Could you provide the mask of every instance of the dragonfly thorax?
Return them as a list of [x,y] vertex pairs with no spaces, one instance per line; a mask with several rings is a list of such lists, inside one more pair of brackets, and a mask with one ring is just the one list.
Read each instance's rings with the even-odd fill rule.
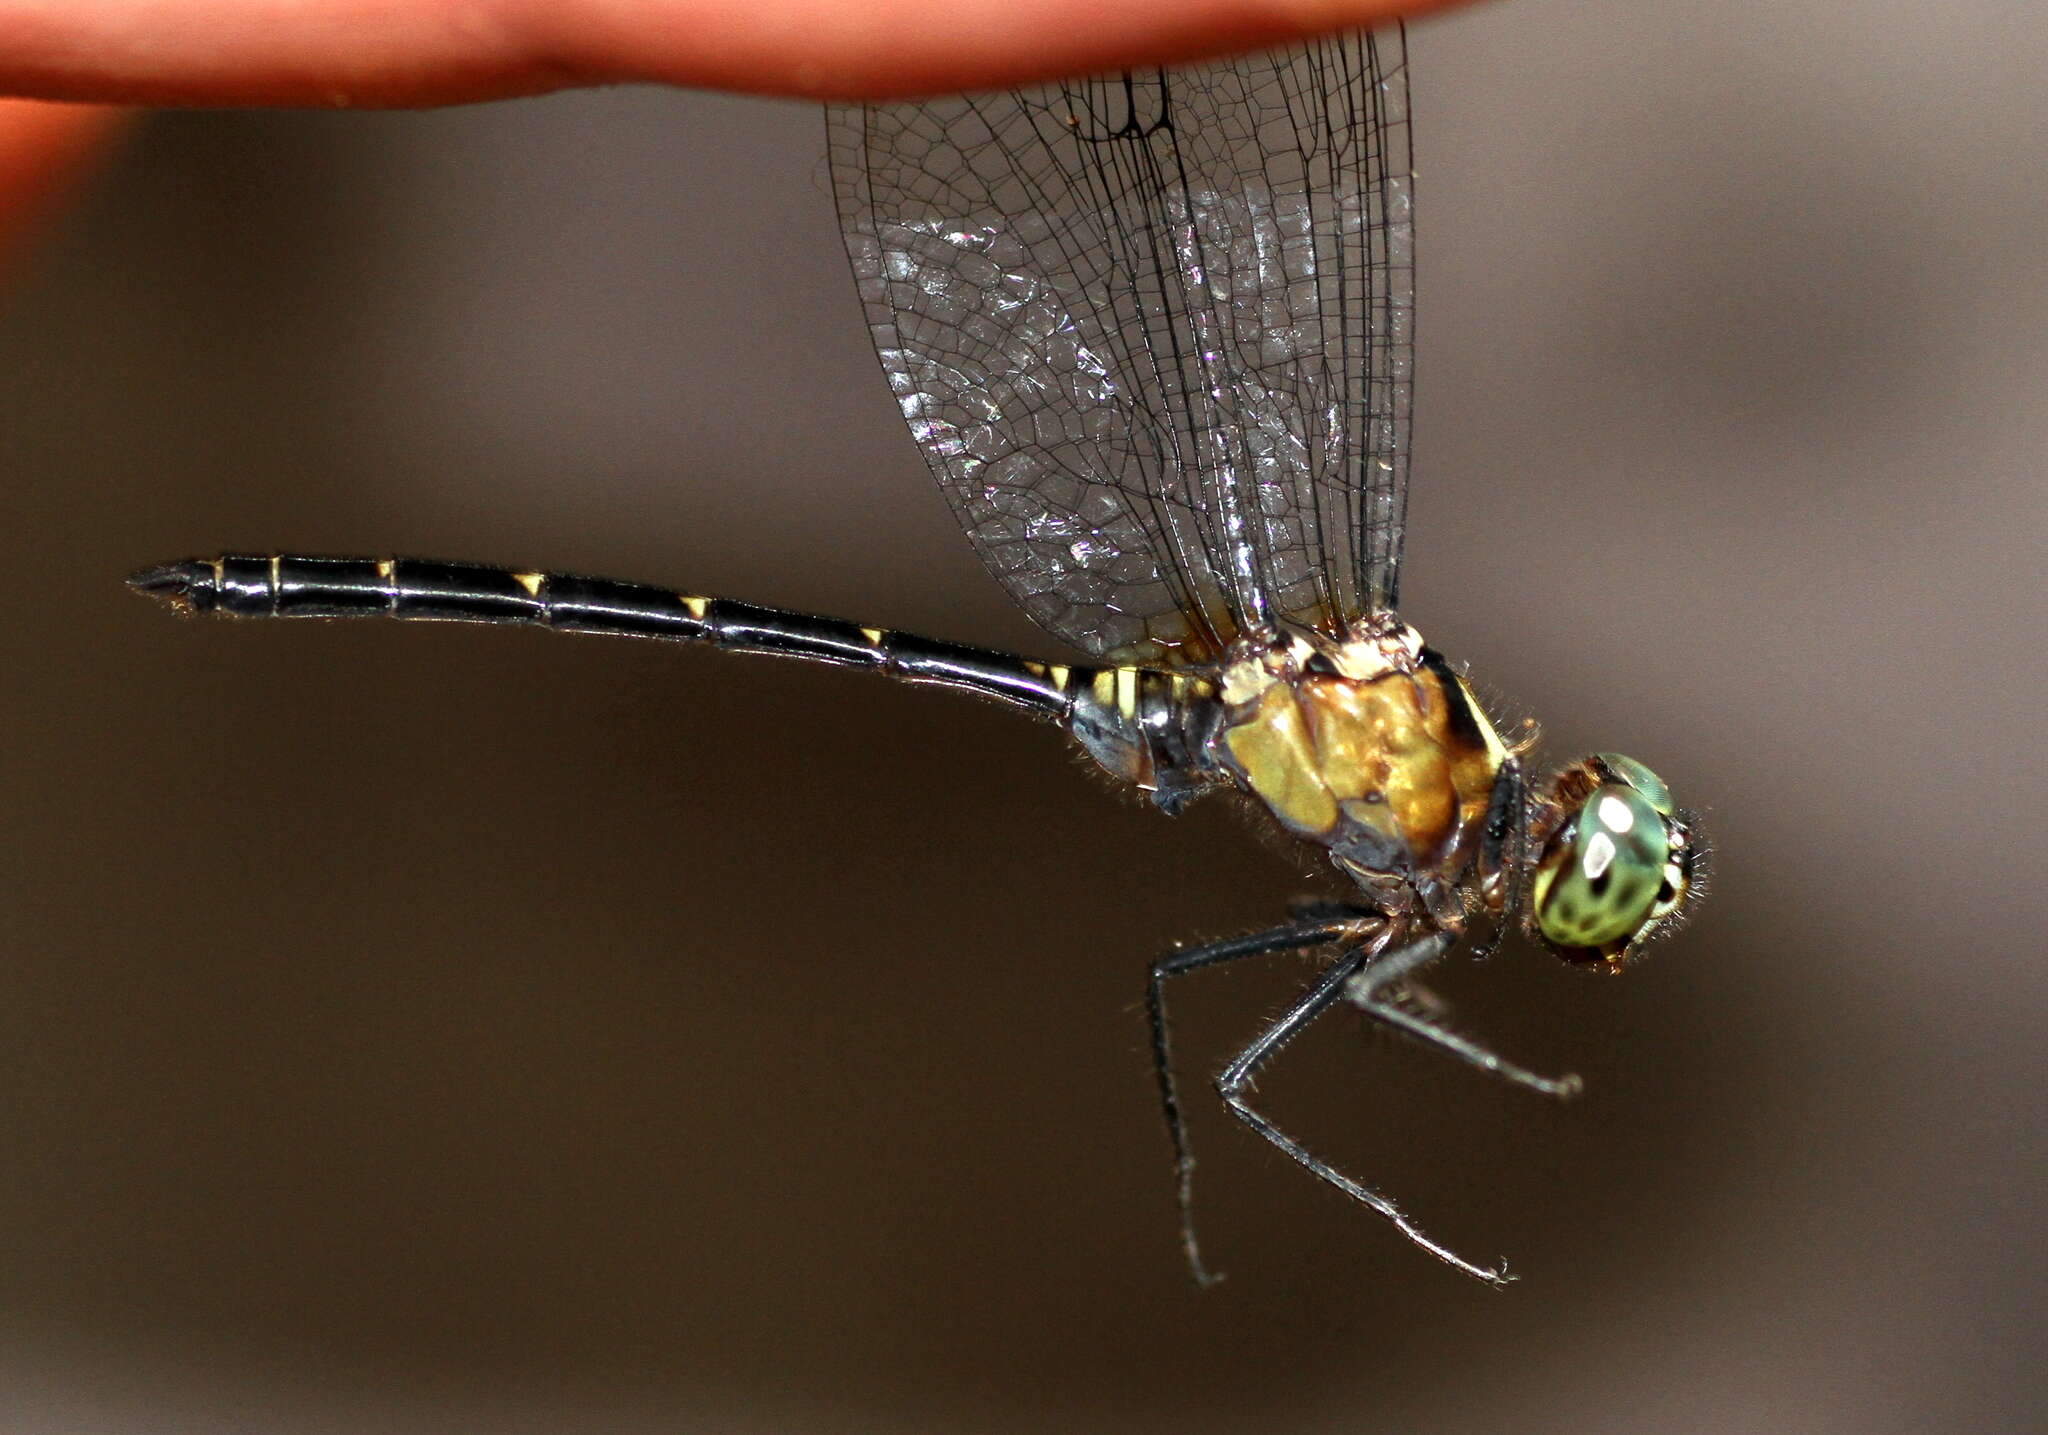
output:
[[1373,614],[1353,624],[1341,639],[1303,630],[1261,647],[1237,646],[1222,665],[1219,692],[1222,712],[1211,743],[1218,764],[1266,807],[1287,832],[1329,850],[1338,865],[1363,881],[1375,876],[1430,877],[1454,888],[1474,869],[1507,749],[1463,679],[1410,628],[1389,614]]

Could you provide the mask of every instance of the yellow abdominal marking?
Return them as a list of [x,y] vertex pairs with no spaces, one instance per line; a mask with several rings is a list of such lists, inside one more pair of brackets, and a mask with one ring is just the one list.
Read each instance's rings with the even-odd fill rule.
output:
[[1069,666],[1049,664],[1028,660],[1023,663],[1024,669],[1033,676],[1049,682],[1057,692],[1064,693],[1067,688],[1071,674]]
[[679,600],[689,614],[695,619],[700,621],[704,620],[708,611],[709,600],[703,597],[678,595]]
[[537,572],[525,572],[513,575],[522,587],[532,596],[537,597],[545,579],[545,574]]
[[882,646],[887,631],[876,628],[861,628],[860,632],[871,644],[877,647]]

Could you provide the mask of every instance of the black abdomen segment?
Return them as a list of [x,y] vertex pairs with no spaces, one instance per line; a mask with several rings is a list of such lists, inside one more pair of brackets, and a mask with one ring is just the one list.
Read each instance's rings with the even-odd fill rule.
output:
[[832,619],[603,579],[467,564],[398,559],[231,555],[161,565],[134,575],[130,586],[183,611],[243,617],[371,617],[532,625],[562,630],[703,643],[723,648],[873,668],[904,680],[957,687],[1063,720],[1071,713],[1070,686],[1084,687],[1097,670],[1057,666]]

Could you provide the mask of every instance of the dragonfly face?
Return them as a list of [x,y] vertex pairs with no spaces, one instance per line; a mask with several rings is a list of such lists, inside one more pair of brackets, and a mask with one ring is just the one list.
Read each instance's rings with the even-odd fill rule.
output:
[[1602,753],[1586,758],[1554,775],[1548,795],[1549,818],[1531,880],[1530,933],[1570,962],[1617,972],[1649,941],[1675,928],[1704,875],[1705,839],[1694,816],[1674,806],[1668,788],[1653,771],[1630,757]]

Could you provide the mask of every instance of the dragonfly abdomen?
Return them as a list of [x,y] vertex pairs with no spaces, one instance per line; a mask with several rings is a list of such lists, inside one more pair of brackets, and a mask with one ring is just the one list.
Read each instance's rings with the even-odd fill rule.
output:
[[1086,683],[1096,670],[1060,668],[1006,654],[824,617],[608,579],[491,566],[399,558],[229,555],[164,564],[133,576],[131,586],[182,611],[242,618],[327,618],[366,617],[529,625],[561,630],[669,640],[874,669],[906,681],[956,687],[1064,721],[1071,714],[1073,682]]
[[1157,806],[1172,814],[1219,780],[1209,745],[1222,714],[1212,679],[1188,670],[1121,666],[1057,670],[1070,691],[1071,709],[1066,721],[1073,738],[1108,772],[1145,790]]

